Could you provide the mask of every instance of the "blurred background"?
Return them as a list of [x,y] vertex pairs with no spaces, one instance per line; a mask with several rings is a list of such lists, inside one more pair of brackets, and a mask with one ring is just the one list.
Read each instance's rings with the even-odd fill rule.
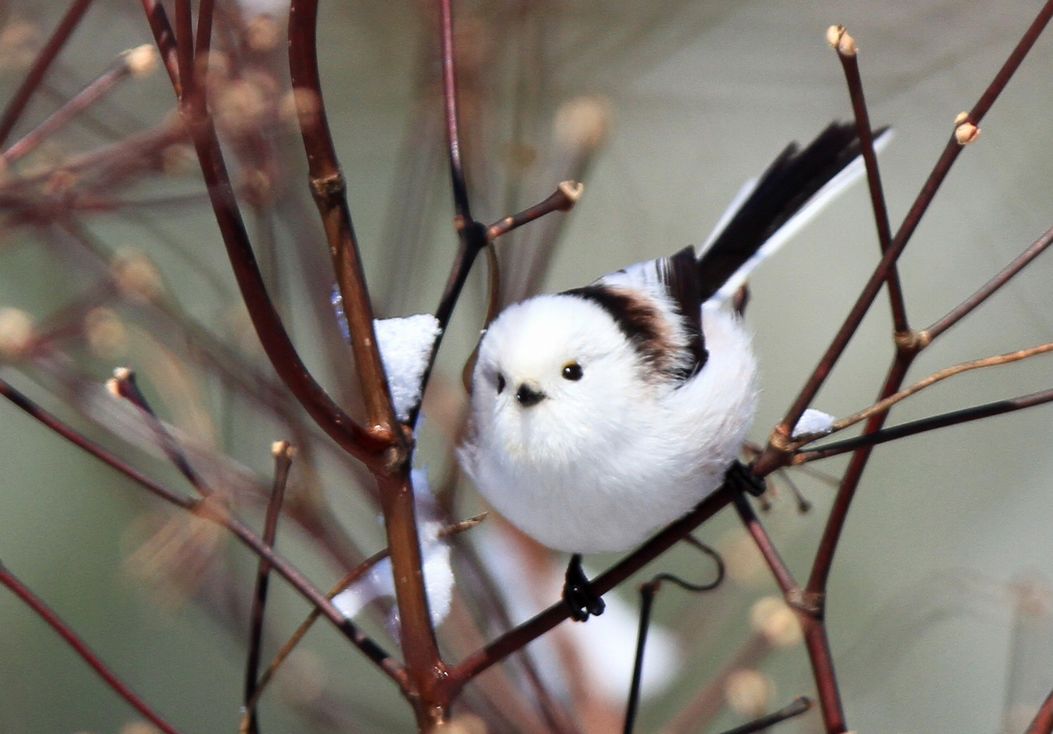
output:
[[[879,157],[894,229],[908,208],[951,132],[955,114],[971,107],[1040,8],[1037,2],[788,2],[457,2],[465,150],[475,215],[487,223],[546,197],[563,178],[585,182],[579,205],[499,241],[505,300],[582,284],[610,270],[703,241],[735,192],[792,140],[808,141],[830,121],[852,116],[839,62],[823,38],[828,25],[842,22],[855,37],[873,123],[893,125],[896,137]],[[384,542],[369,479],[311,427],[276,382],[241,307],[191,147],[182,139],[166,73],[127,73],[69,124],[13,155],[11,146],[113,65],[122,51],[153,41],[138,5],[95,0],[3,146],[7,163],[0,185],[0,375],[168,486],[189,489],[155,449],[147,427],[102,388],[115,366],[128,366],[203,472],[257,528],[270,479],[270,442],[287,438],[300,446],[278,546],[323,589]],[[876,451],[858,492],[830,580],[827,621],[849,726],[861,732],[1020,732],[1053,685],[1051,409],[1041,407],[887,444]],[[254,559],[215,528],[188,521],[4,403],[0,412],[0,560],[59,612],[123,678],[184,732],[237,730]],[[434,311],[455,247],[440,107],[434,10],[429,3],[324,3],[318,32],[325,103],[344,171],[374,303],[384,317]],[[219,2],[212,102],[256,251],[273,294],[306,360],[342,403],[356,405],[348,354],[331,311],[325,243],[310,196],[289,91],[282,2]],[[1043,36],[983,123],[981,139],[963,153],[899,263],[912,327],[925,327],[960,302],[1051,226],[1052,148],[1048,145],[1053,37]],[[768,598],[778,592],[732,515],[724,512],[696,534],[725,555],[730,577],[719,591],[701,597],[663,589],[639,731],[720,731],[814,691],[807,655]],[[748,313],[762,370],[763,402],[751,438],[761,443],[796,395],[879,257],[865,186],[858,185],[834,203],[752,279]],[[0,593],[0,733],[150,732],[45,625],[7,592]],[[262,700],[261,728],[270,732],[410,731],[413,718],[393,687],[326,625],[317,625]],[[497,602],[518,619],[556,600],[560,565],[491,518],[451,542],[455,600],[438,633],[446,657],[455,661],[504,628]],[[627,688],[638,601],[635,581],[622,586],[609,614],[530,646],[531,658],[560,707],[583,732],[617,731]],[[428,471],[437,517],[453,521],[487,509],[450,462],[465,400],[460,375],[486,311],[484,268],[479,267],[457,312],[426,399],[418,465]],[[1046,255],[920,356],[908,383],[946,365],[1053,341],[1052,263]],[[776,477],[766,523],[799,578],[806,574],[843,462],[839,457],[787,475],[813,506],[802,514],[784,477]],[[887,299],[882,295],[813,407],[841,417],[872,402],[893,355]],[[891,424],[1051,387],[1048,357],[950,379],[896,407]],[[0,5],[0,100],[10,100],[67,4],[17,1]],[[547,728],[519,663],[487,673],[467,691],[461,710],[499,732]],[[265,661],[308,612],[300,599],[276,581],[268,610]],[[675,549],[638,579],[666,569],[703,581],[712,568],[690,547]],[[359,620],[390,649],[390,603],[371,601]],[[778,731],[819,731],[819,714],[811,712]]]

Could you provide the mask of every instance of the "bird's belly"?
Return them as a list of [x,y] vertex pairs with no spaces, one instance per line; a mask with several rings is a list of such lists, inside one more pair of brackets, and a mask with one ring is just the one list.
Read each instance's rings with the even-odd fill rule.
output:
[[667,465],[637,451],[624,451],[607,461],[567,467],[556,470],[521,465],[490,473],[498,475],[479,482],[480,488],[497,510],[522,530],[547,546],[569,552],[585,553],[622,551],[639,544],[657,529],[684,515],[719,486],[723,478],[724,467],[691,467],[689,471],[670,471]]

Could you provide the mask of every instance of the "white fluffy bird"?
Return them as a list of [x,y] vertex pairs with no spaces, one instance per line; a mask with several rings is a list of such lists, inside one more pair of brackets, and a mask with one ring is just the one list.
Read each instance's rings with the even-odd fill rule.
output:
[[700,255],[689,247],[670,257],[639,263],[603,277],[588,286],[553,295],[538,296],[510,306],[495,319],[482,338],[473,375],[469,434],[458,454],[463,467],[491,504],[518,528],[549,547],[578,554],[628,549],[685,513],[718,488],[737,457],[754,415],[757,400],[756,367],[749,336],[738,315],[724,303],[757,263],[825,200],[862,171],[854,126],[833,123],[804,150],[789,145],[756,183],[748,186]]

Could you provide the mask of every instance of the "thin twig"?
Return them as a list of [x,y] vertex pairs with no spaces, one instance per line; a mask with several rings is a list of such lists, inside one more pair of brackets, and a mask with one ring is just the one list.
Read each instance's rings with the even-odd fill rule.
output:
[[812,708],[812,700],[802,695],[786,706],[777,711],[735,728],[726,731],[722,734],[752,734],[766,729],[777,724],[805,713]]
[[[831,433],[837,432],[869,418],[874,415],[887,412],[893,405],[945,379],[973,370],[1010,364],[1035,356],[1053,351],[1053,342],[1029,348],[961,363],[939,370],[903,389],[858,412],[834,422]],[[810,441],[807,437],[803,437],[794,444],[803,446]]]
[[[834,26],[828,32],[828,40],[837,52],[844,72],[849,92],[867,176],[868,187],[881,253],[887,251],[892,240],[891,228],[875,150],[872,129],[859,69],[857,50],[854,39],[845,30],[844,26]],[[894,328],[897,333],[906,333],[909,328],[903,294],[897,269],[894,265],[890,270],[886,280]]]
[[[260,697],[281,666],[305,636],[320,616],[319,608],[313,608],[304,621],[277,652],[265,671],[259,678],[253,695],[246,700],[245,710],[250,712],[256,705]],[[388,548],[384,548],[365,559],[347,573],[331,587],[326,596],[331,600],[359,580],[377,564],[389,556]],[[481,523],[486,517],[488,513],[483,513],[441,529],[438,534],[439,538],[448,538],[466,531]]]
[[[897,260],[904,250],[964,145],[952,133],[944,149],[887,250],[859,295],[854,305],[805,385],[782,421],[777,427],[767,447],[754,466],[754,471],[760,475],[768,474],[787,460],[787,450],[780,445],[790,434],[803,412],[811,403],[857,330]],[[1053,0],[1048,0],[1045,4],[985,91],[966,117],[957,121],[959,126],[966,123],[977,125],[1003,90],[1053,15]]]
[[177,730],[159,715],[128,686],[110,670],[94,652],[64,623],[62,619],[0,562],[0,584],[6,587],[34,611],[37,616],[51,626],[82,659],[104,680],[107,685],[157,727],[166,734],[178,734]]
[[92,3],[92,0],[73,0],[59,24],[37,56],[32,66],[27,72],[21,84],[6,106],[0,119],[0,147],[5,143],[24,112],[30,99],[40,85],[47,72]]
[[155,52],[152,46],[144,46],[127,51],[102,74],[73,96],[37,126],[5,150],[2,155],[5,162],[10,165],[32,152],[45,140],[73,120],[81,113],[102,99],[117,87],[120,82],[132,76],[148,73]]
[[210,496],[213,492],[205,483],[199,474],[194,470],[182,449],[152,408],[139,388],[133,371],[126,368],[116,368],[114,375],[107,383],[107,387],[113,395],[127,400],[136,407],[147,422],[160,447],[167,457],[188,482],[203,496]]
[[925,340],[931,341],[965,317],[1005,285],[1017,274],[1027,266],[1053,243],[1053,228],[1050,228],[1023,252],[973,294],[943,317],[918,334]]
[[806,451],[801,451],[794,456],[793,463],[798,464],[826,458],[864,447],[872,446],[924,432],[1020,410],[1044,404],[1053,401],[1053,389],[1051,389],[949,412],[902,424],[886,429],[838,442],[822,445]]
[[[255,589],[250,615],[250,629],[243,701],[244,705],[241,734],[257,734],[259,729],[255,702],[263,631],[263,624],[269,584],[270,564],[261,557],[257,570]],[[279,441],[272,446],[272,453],[275,463],[272,491],[267,507],[262,542],[274,549],[279,517],[294,451],[288,441]]]
[[660,586],[660,581],[653,580],[641,585],[639,592],[641,599],[637,640],[633,671],[626,708],[623,730],[624,734],[632,734],[638,707],[642,677],[643,661],[647,635],[650,625],[650,618],[655,596]]
[[492,242],[498,238],[520,227],[555,211],[570,211],[580,198],[584,188],[582,183],[571,181],[562,181],[551,195],[542,201],[520,212],[502,219],[490,225],[486,232],[488,241]]

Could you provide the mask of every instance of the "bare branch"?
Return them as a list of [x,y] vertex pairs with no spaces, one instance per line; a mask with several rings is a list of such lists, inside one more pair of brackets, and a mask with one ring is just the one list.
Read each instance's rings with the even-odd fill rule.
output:
[[78,25],[93,0],[73,0],[59,24],[37,57],[0,117],[0,147],[5,143],[24,112],[29,101],[40,85],[47,72]]
[[[874,147],[873,135],[858,64],[858,58],[855,40],[848,34],[843,26],[833,26],[828,32],[828,40],[837,52],[843,69],[853,109],[861,152],[866,168],[868,186],[881,253],[888,250],[892,237],[886,202],[880,176],[880,171]],[[897,333],[907,332],[909,328],[902,290],[897,269],[893,265],[886,279],[894,328]]]
[[65,622],[0,562],[0,583],[6,587],[33,610],[35,614],[55,630],[78,655],[104,680],[106,684],[165,734],[178,734],[177,730],[162,718],[104,664],[100,658],[64,623]]

